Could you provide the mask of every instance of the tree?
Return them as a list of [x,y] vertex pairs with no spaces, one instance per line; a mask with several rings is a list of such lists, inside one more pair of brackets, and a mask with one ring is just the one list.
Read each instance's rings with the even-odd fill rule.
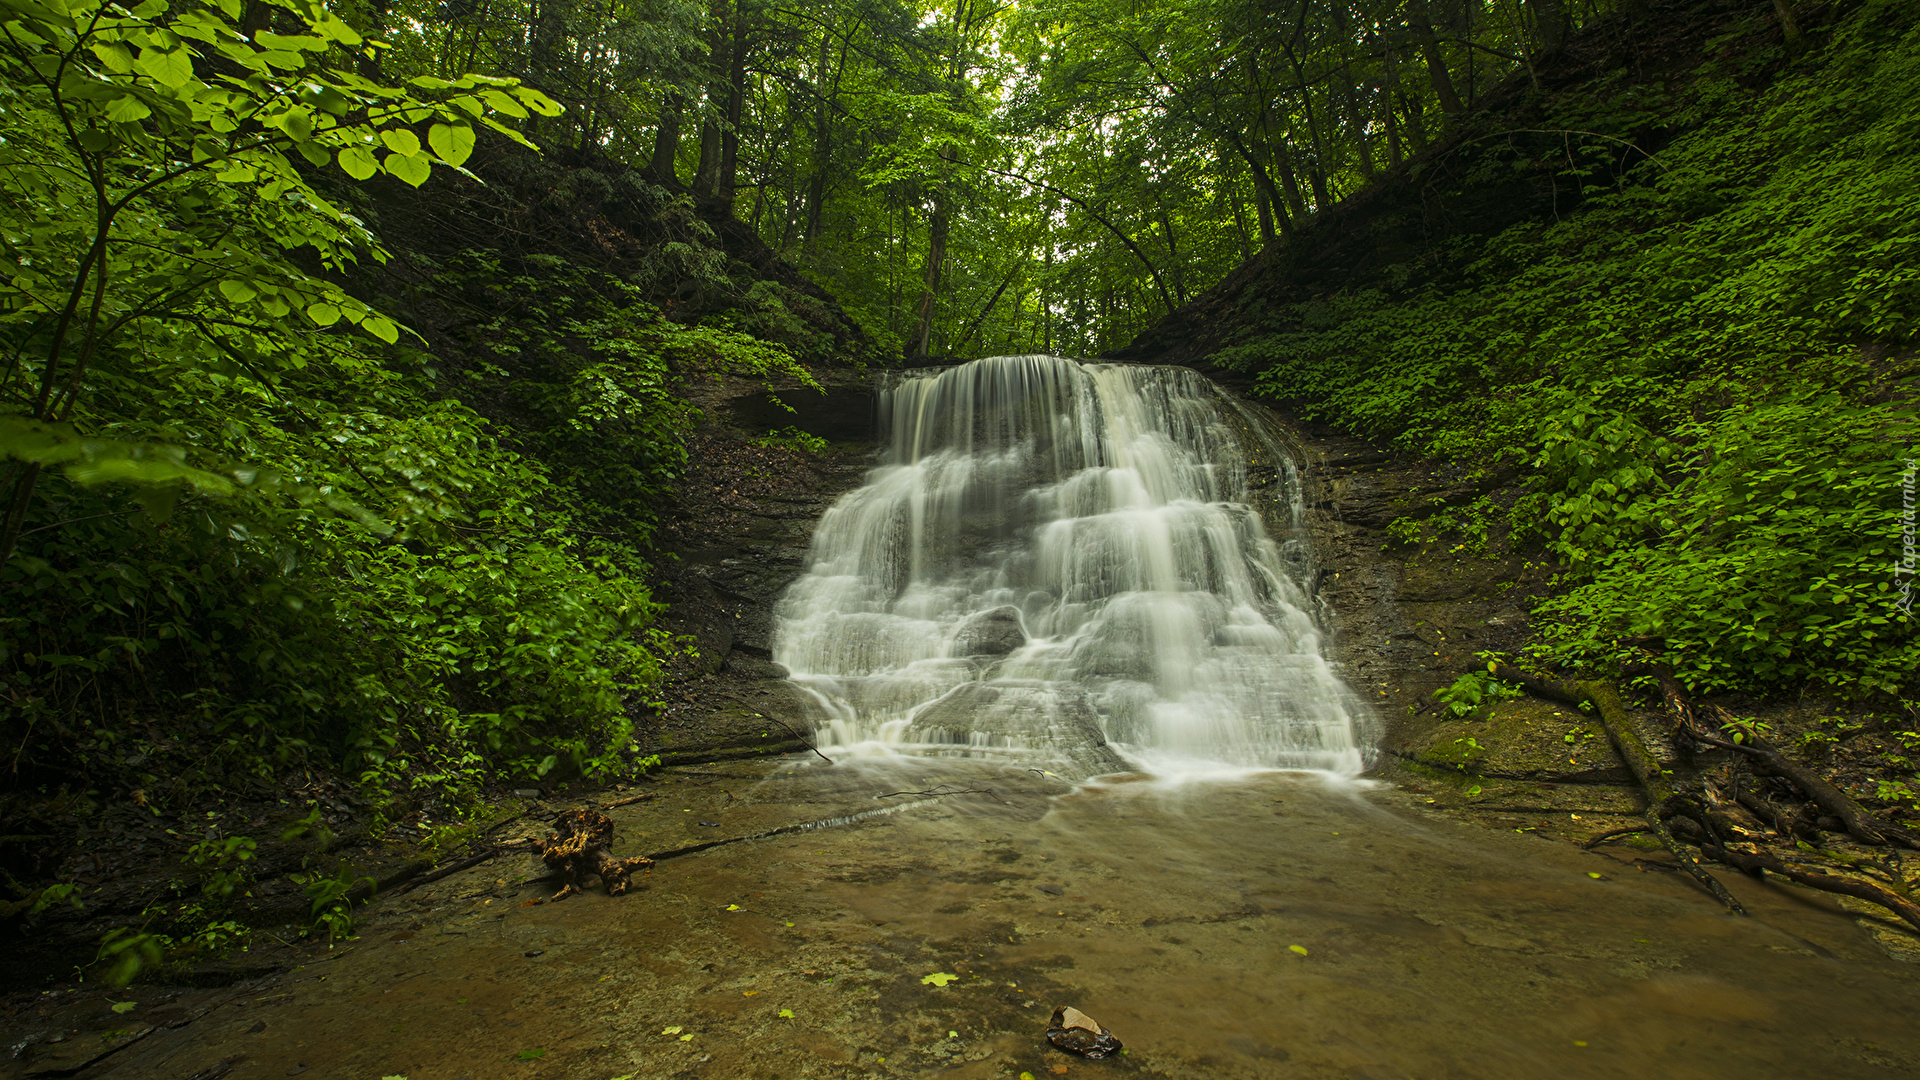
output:
[[45,466],[61,464],[80,482],[122,481],[145,486],[157,513],[184,484],[219,495],[263,478],[243,464],[219,474],[188,466],[177,449],[88,436],[88,391],[101,379],[179,379],[183,368],[231,368],[271,388],[275,369],[298,360],[284,342],[344,325],[391,344],[401,328],[324,277],[303,271],[281,253],[310,248],[322,268],[340,272],[364,250],[380,255],[364,225],[316,190],[316,171],[334,167],[360,182],[383,173],[418,187],[436,164],[458,168],[473,150],[476,124],[525,143],[523,136],[494,117],[560,113],[551,99],[510,79],[417,77],[411,90],[381,85],[347,68],[354,58],[375,56],[377,47],[320,4],[277,0],[257,31],[242,35],[240,0],[179,7],[151,0],[130,9],[96,0],[61,9],[28,0],[3,0],[0,33],[14,119],[0,168],[0,241],[16,266],[0,313],[8,354],[1,394],[0,449],[10,455],[0,531],[0,566],[10,559]]

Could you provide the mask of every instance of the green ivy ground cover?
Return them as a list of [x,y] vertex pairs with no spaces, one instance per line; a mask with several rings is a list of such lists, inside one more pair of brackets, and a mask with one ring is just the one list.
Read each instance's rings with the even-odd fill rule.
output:
[[[1566,566],[1562,590],[1539,608],[1545,659],[1603,667],[1647,646],[1664,652],[1696,690],[1779,688],[1813,683],[1851,695],[1881,691],[1913,699],[1920,648],[1899,569],[1912,464],[1916,318],[1920,316],[1920,32],[1910,6],[1871,2],[1851,9],[1809,55],[1726,45],[1690,78],[1669,86],[1639,84],[1550,104],[1555,147],[1569,183],[1605,181],[1605,161],[1657,117],[1679,132],[1668,146],[1558,220],[1526,223],[1492,236],[1457,238],[1427,263],[1390,268],[1367,286],[1262,310],[1218,359],[1257,375],[1261,392],[1299,402],[1309,413],[1441,459],[1519,472],[1529,494],[1502,511],[1516,539],[1542,539]],[[1490,506],[1441,520],[1485,530]],[[1488,154],[1483,179],[1529,164]]]

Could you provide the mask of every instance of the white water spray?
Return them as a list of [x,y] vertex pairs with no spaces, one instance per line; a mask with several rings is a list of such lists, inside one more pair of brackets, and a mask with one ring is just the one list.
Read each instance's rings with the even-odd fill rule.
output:
[[1294,466],[1253,416],[1190,369],[1084,364],[1049,356],[996,357],[899,381],[881,394],[880,411],[892,443],[885,463],[825,514],[814,535],[811,570],[792,585],[776,610],[774,655],[821,704],[816,738],[842,752],[980,755],[1088,775],[1139,768],[1162,773],[1227,768],[1298,768],[1354,775],[1364,766],[1356,729],[1361,707],[1325,661],[1302,579],[1311,569],[1300,540],[1277,545],[1255,503],[1280,511],[1282,536],[1299,531],[1301,510]]

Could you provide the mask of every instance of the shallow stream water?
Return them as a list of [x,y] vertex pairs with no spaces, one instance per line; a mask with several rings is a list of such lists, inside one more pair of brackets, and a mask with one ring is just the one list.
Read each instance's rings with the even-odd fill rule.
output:
[[[1851,920],[1821,899],[1740,879],[1729,882],[1754,917],[1729,917],[1684,877],[1522,834],[1493,833],[1437,818],[1394,791],[1277,772],[1173,785],[1132,776],[1071,788],[1022,769],[942,760],[904,771],[788,764],[765,778],[678,777],[653,801],[614,811],[623,832],[653,846],[727,836],[909,803],[903,810],[846,825],[728,845],[661,863],[634,893],[523,906],[551,890],[478,874],[449,879],[384,907],[343,954],[263,985],[199,993],[200,1020],[151,1035],[85,1075],[181,1080],[236,1056],[230,1076],[705,1078],[1124,1076],[1253,1078],[1886,1077],[1913,1075],[1920,1060],[1920,972],[1888,959]],[[1114,1031],[1128,1053],[1099,1063],[1070,1058],[1043,1043],[1046,1016],[1059,1004],[1074,1004]],[[144,1005],[104,1022],[125,1027],[166,1006]]]

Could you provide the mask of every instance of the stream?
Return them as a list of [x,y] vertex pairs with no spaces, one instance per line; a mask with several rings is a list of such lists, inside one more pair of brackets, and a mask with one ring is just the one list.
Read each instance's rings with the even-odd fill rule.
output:
[[[48,1020],[77,1032],[48,1055],[0,1074],[139,1078],[731,1078],[1115,1076],[1409,1080],[1569,1077],[1897,1077],[1920,1073],[1920,968],[1893,960],[1829,898],[1732,875],[1726,879],[1753,917],[1729,917],[1689,880],[1622,847],[1595,851],[1455,821],[1364,775],[1374,721],[1327,660],[1297,470],[1262,417],[1190,371],[1010,356],[896,379],[880,397],[888,456],[819,523],[811,565],[776,611],[775,654],[819,706],[816,738],[825,754],[670,770],[640,800],[613,810],[622,853],[729,841],[662,861],[624,897],[591,893],[552,903],[538,863],[516,855],[371,907],[358,933],[294,971],[234,987],[180,992],[153,987],[56,1003]],[[1089,1062],[1047,1047],[1042,1035],[1055,1005],[1077,1006],[1122,1039],[1125,1054]]]

